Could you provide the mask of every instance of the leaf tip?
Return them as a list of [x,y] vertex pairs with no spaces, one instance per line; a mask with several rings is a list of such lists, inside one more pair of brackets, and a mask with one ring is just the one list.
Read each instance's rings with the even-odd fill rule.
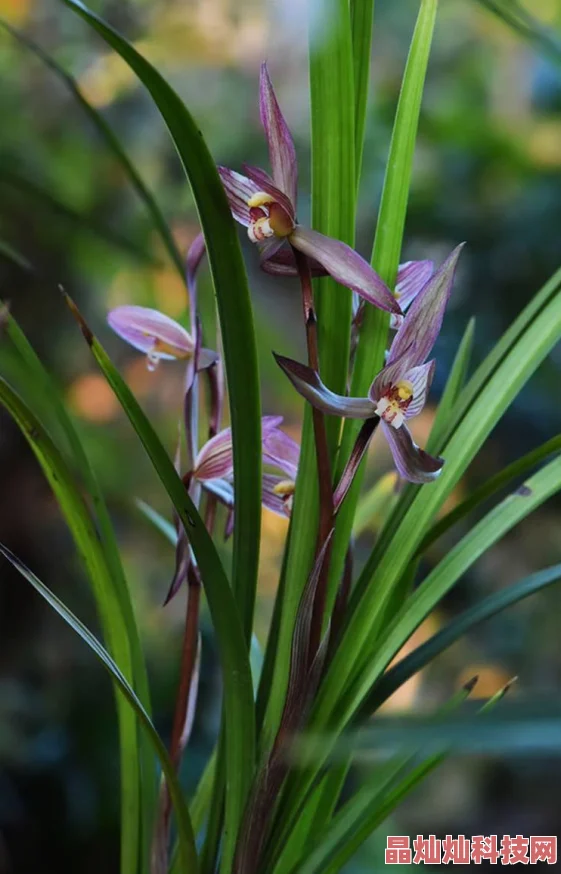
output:
[[66,303],[77,322],[88,345],[92,346],[94,341],[94,337],[93,333],[87,324],[74,301],[61,287],[62,292]]

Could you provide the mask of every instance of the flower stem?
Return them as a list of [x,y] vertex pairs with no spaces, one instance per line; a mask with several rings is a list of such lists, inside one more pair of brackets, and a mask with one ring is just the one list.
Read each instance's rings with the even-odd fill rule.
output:
[[[331,468],[324,415],[313,407],[312,414],[319,487],[319,502],[320,514],[319,519],[318,542],[316,550],[316,556],[328,538],[333,526],[333,500]],[[307,257],[293,247],[294,256],[300,279],[308,355],[308,363],[311,368],[319,373],[319,364],[317,322],[314,304],[310,265]],[[317,587],[314,601],[310,634],[310,660],[314,658],[320,644],[327,590],[329,559],[327,554]]]

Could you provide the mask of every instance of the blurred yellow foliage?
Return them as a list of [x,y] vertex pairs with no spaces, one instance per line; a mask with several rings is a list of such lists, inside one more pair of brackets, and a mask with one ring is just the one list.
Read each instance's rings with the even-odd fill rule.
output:
[[561,166],[561,121],[555,119],[551,119],[546,121],[541,121],[537,123],[528,138],[528,150],[531,158],[538,167],[553,168]]
[[14,25],[20,26],[25,23],[31,11],[32,4],[32,0],[0,0],[0,15]]

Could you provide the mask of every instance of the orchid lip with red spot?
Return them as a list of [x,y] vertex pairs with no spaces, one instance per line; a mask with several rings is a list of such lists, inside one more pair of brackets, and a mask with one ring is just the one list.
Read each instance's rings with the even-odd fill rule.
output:
[[325,236],[299,224],[296,219],[297,175],[297,161],[293,140],[279,105],[265,64],[262,64],[260,79],[260,115],[268,146],[272,177],[259,168],[244,165],[246,176],[219,165],[218,170],[228,198],[233,218],[247,228],[249,239],[260,246],[262,263],[274,257],[286,242],[315,262],[339,283],[353,290],[367,302],[381,309],[397,315],[402,313],[398,302],[388,287],[365,260],[345,243]]
[[430,353],[440,331],[445,309],[450,295],[457,263],[462,247],[458,246],[437,272],[418,290],[408,313],[396,334],[389,350],[386,365],[373,381],[367,398],[354,398],[334,394],[324,385],[317,372],[304,365],[281,356],[275,356],[277,361],[299,393],[315,407],[326,414],[361,419],[379,417],[398,471],[403,478],[416,483],[430,482],[439,474],[444,462],[439,458],[434,458],[415,445],[406,424],[407,420],[418,415],[423,410],[434,373],[435,361],[424,361]]
[[[262,504],[281,516],[290,516],[300,451],[298,444],[279,427],[283,420],[277,416],[264,416],[262,420],[262,442],[263,464],[281,470],[282,474],[263,473],[262,486]],[[224,504],[230,508],[234,506],[234,465],[231,428],[226,428],[206,443],[198,454],[194,465],[193,476],[206,490],[211,492]]]

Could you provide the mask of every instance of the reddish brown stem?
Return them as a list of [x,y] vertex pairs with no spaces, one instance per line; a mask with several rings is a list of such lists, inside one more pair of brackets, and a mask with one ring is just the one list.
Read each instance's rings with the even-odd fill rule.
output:
[[179,768],[182,752],[182,743],[189,698],[194,674],[197,655],[198,625],[201,585],[197,569],[190,563],[188,571],[188,590],[185,623],[180,671],[180,679],[176,702],[170,746],[170,756],[175,768]]
[[[319,502],[320,508],[318,538],[316,556],[329,536],[333,526],[333,498],[331,469],[324,415],[313,407],[312,414],[319,487]],[[293,247],[294,255],[301,286],[303,311],[305,324],[309,367],[319,373],[319,359],[317,325],[313,296],[311,271],[308,258]],[[314,658],[320,644],[326,600],[329,569],[329,556],[327,554],[318,584],[314,601],[310,634],[310,660]]]

